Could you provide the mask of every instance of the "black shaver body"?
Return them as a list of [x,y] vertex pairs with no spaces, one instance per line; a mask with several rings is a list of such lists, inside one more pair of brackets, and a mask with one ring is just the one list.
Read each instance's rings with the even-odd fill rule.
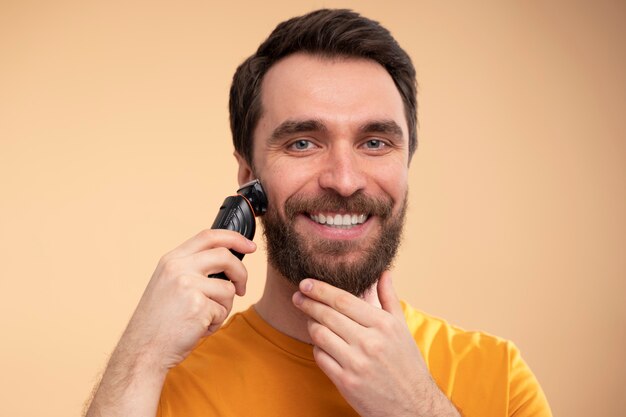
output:
[[[264,214],[267,208],[267,197],[259,181],[253,180],[240,188],[235,196],[230,196],[225,199],[211,228],[232,230],[240,233],[251,241],[255,235],[256,225],[255,217]],[[210,277],[224,279],[228,279],[222,271],[221,273],[208,275]],[[231,249],[231,252],[241,260],[245,255]]]

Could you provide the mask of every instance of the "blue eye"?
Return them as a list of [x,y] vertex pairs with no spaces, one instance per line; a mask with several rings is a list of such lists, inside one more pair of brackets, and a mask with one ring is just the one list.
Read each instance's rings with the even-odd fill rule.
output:
[[365,145],[367,148],[368,149],[380,149],[384,148],[386,144],[382,141],[377,139],[371,139],[366,142]]
[[313,147],[313,143],[311,141],[303,139],[300,139],[290,144],[289,148],[300,151],[302,151],[310,149]]

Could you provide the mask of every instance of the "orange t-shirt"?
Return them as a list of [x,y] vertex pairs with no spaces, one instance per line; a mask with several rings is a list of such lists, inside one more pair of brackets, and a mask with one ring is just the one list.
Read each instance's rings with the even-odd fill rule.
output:
[[[315,362],[311,345],[296,340],[276,330],[263,320],[252,307],[243,312],[235,314],[218,332],[202,341],[184,361],[168,373],[161,396],[158,417],[170,417],[217,416],[221,417],[242,416],[268,417],[287,416],[358,416]],[[439,319],[428,316],[403,303],[403,307],[408,326],[438,386],[459,409],[464,417],[493,417],[500,416],[531,417],[548,417],[552,415],[546,399],[536,379],[512,343],[480,332],[466,332]]]

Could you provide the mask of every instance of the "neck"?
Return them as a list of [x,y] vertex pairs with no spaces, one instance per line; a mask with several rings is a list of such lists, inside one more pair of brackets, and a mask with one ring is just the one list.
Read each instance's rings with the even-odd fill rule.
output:
[[[255,310],[266,322],[279,331],[291,337],[306,343],[313,344],[307,330],[307,323],[308,317],[293,305],[292,298],[293,294],[297,291],[297,287],[290,282],[268,263],[266,281],[263,294],[261,298],[254,306]],[[376,283],[374,286],[367,291],[362,298],[369,303],[380,308],[380,303],[378,299],[376,288]]]
[[297,291],[297,287],[286,279],[268,263],[266,280],[263,295],[254,307],[257,313],[270,325],[281,332],[289,336],[306,343],[312,343],[307,331],[307,316],[303,314],[300,310],[293,305],[292,298],[293,294]]

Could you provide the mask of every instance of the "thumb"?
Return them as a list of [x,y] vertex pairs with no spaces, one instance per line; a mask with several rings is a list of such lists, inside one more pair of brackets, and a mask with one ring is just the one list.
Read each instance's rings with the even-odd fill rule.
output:
[[392,282],[391,273],[388,271],[384,271],[379,280],[377,286],[378,297],[383,309],[395,316],[404,320],[404,315],[402,307],[393,287]]

